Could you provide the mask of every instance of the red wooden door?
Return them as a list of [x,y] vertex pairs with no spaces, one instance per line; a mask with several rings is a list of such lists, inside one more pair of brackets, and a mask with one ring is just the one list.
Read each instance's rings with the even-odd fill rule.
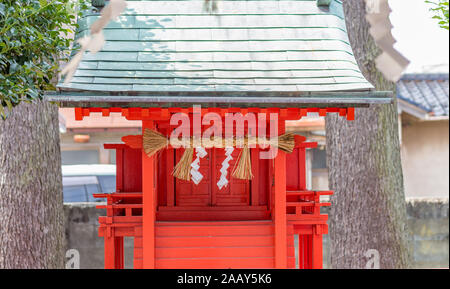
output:
[[[208,155],[201,159],[200,160],[200,168],[199,170],[203,177],[202,181],[197,185],[191,181],[187,181],[176,179],[176,198],[175,202],[176,206],[209,206],[211,203],[211,172],[210,168],[211,156],[211,149],[206,149]],[[175,149],[176,157],[176,163],[178,163],[184,153],[184,149]],[[195,157],[195,151],[194,153],[194,159]]]
[[212,185],[212,204],[215,206],[233,206],[231,205],[245,206],[249,205],[249,181],[237,179],[231,176],[234,167],[238,157],[241,150],[239,149],[235,149],[232,154],[233,159],[229,162],[230,166],[228,169],[227,180],[228,178],[229,182],[227,186],[220,189],[218,188],[217,183],[219,181],[221,174],[220,170],[222,166],[222,163],[226,157],[224,149],[214,149],[214,153],[213,158],[212,165],[214,177],[214,181]]
[[[176,196],[175,205],[180,207],[193,206],[234,206],[239,205],[245,206],[249,205],[249,195],[250,187],[248,181],[236,179],[231,177],[232,170],[239,154],[240,150],[235,150],[232,155],[234,159],[230,161],[227,178],[230,182],[227,186],[220,189],[216,186],[221,174],[220,171],[225,155],[224,149],[207,149],[208,155],[200,160],[200,173],[204,176],[198,186],[191,181],[187,182],[182,180],[176,179]],[[178,162],[184,152],[184,149],[175,150],[176,156],[176,162]]]

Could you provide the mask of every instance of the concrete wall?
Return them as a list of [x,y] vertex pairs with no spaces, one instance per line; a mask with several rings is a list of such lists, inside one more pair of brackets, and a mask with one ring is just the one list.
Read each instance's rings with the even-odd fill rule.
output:
[[423,122],[411,121],[403,118],[402,123],[402,145],[401,149],[406,197],[436,197],[449,198],[449,124],[448,120],[440,121],[427,121]]
[[413,233],[412,240],[413,251],[416,268],[449,268],[449,203],[448,199],[439,199],[411,199],[407,202],[408,224],[410,229]]
[[[411,237],[414,255],[414,268],[449,268],[449,210],[448,199],[412,199],[408,201],[408,222],[413,233]],[[66,227],[67,249],[77,249],[80,254],[80,268],[103,268],[103,239],[97,235],[98,217],[106,215],[104,210],[95,209],[95,204],[81,203],[79,204],[64,204],[66,223]],[[132,268],[132,249],[133,245],[131,237],[125,240],[125,268]],[[325,268],[329,267],[326,263],[328,252],[328,238],[324,239],[324,252]]]
[[[100,209],[96,209],[95,206],[102,203],[66,203],[64,204],[66,231],[66,246],[67,250],[72,249],[78,250],[80,257],[80,269],[96,269],[103,268],[104,262],[104,253],[103,238],[98,237],[98,216],[106,216],[106,210]],[[124,250],[125,268],[132,268],[133,260],[133,242],[132,238],[126,238],[124,241]]]

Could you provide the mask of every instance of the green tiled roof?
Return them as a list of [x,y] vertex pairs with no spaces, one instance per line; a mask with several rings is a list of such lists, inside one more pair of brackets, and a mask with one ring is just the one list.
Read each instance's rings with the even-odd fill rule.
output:
[[[58,86],[61,90],[93,93],[167,95],[171,93],[181,93],[185,95],[200,93],[264,92],[295,93],[370,91],[373,87],[362,75],[354,58],[347,34],[341,1],[332,0],[329,7],[317,5],[317,0],[277,1],[273,0],[243,1],[218,0],[218,9],[211,13],[206,11],[203,0],[127,1],[128,7],[118,20],[109,24],[104,32],[107,41],[102,51],[96,54],[86,53],[70,84],[65,85],[61,82]],[[100,16],[92,12],[82,19],[76,38],[88,35],[90,25]]]

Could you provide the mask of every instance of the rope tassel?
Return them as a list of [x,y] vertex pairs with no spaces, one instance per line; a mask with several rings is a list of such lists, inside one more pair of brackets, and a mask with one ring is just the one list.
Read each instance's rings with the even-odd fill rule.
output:
[[235,165],[232,175],[233,177],[244,180],[251,180],[253,176],[252,171],[251,163],[250,152],[248,145],[249,144],[244,144],[244,146],[242,149],[238,158],[239,160]]
[[190,177],[191,175],[190,170],[193,157],[193,151],[195,150],[191,147],[187,147],[189,148],[185,148],[185,150],[180,160],[177,164],[174,169],[173,176],[179,179],[187,181],[190,181]]
[[[164,135],[156,131],[146,129],[143,135],[142,146],[145,152],[148,156],[152,156],[170,145],[177,147],[175,145],[184,147],[185,150],[180,160],[176,165],[174,169],[173,174],[176,178],[187,181],[191,181],[191,175],[194,182],[199,183],[203,177],[198,170],[201,155],[206,155],[205,148],[225,148],[226,153],[230,153],[230,158],[225,164],[225,160],[222,164],[221,178],[217,184],[219,188],[227,185],[229,181],[223,178],[226,178],[228,166],[226,166],[231,159],[231,154],[234,149],[233,147],[225,147],[225,144],[232,143],[235,147],[237,144],[237,139],[216,138],[202,143],[197,140],[195,142],[197,157],[195,163],[192,162],[194,150],[193,146],[194,142],[194,138],[187,138],[170,140]],[[251,180],[253,176],[252,172],[251,161],[250,146],[258,145],[263,146],[270,146],[281,150],[288,153],[292,152],[296,143],[303,142],[307,138],[291,133],[287,133],[280,136],[268,139],[264,138],[249,137],[247,136],[243,138],[243,147],[233,169],[232,176],[239,179],[247,180]]]
[[153,130],[146,129],[144,132],[143,141],[143,148],[146,154],[150,157],[152,156],[159,151],[165,148],[169,145],[169,142],[165,135]]

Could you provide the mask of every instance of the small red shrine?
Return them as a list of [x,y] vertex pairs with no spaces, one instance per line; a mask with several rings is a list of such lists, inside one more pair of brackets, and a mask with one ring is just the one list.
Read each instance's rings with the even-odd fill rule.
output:
[[[97,194],[96,198],[106,198],[106,216],[99,218],[99,236],[104,239],[105,269],[124,268],[123,237],[134,237],[134,268],[295,268],[297,260],[300,269],[322,268],[322,236],[328,232],[327,215],[320,214],[320,208],[331,204],[322,202],[319,197],[333,193],[308,190],[306,184],[305,151],[317,145],[299,136],[291,138],[291,151],[278,150],[274,159],[261,158],[260,153],[269,150],[257,145],[248,149],[248,167],[252,176],[245,178],[234,177],[233,170],[244,157],[242,147],[198,146],[191,153],[195,160],[191,165],[194,170],[184,179],[173,174],[177,166],[188,153],[185,147],[174,147],[169,143],[152,155],[146,152],[146,130],[168,138],[180,124],[171,121],[174,115],[181,113],[187,116],[193,129],[196,116],[201,119],[209,113],[215,113],[225,123],[227,114],[264,115],[266,121],[257,123],[253,128],[272,137],[285,135],[285,120],[297,120],[313,112],[323,116],[333,112],[351,121],[354,117],[354,108],[367,106],[372,103],[389,103],[391,99],[388,93],[372,91],[373,87],[363,77],[355,61],[346,32],[341,1],[236,1],[222,0],[215,11],[205,13],[203,0],[169,0],[165,1],[129,1],[127,9],[118,20],[108,25],[104,32],[107,41],[102,51],[96,54],[86,54],[69,84],[60,83],[58,93],[46,97],[67,107],[74,107],[76,120],[80,120],[92,113],[100,113],[105,117],[116,112],[131,120],[142,120],[142,135],[124,137],[121,144],[105,144],[105,148],[116,151],[117,167],[116,192]],[[77,37],[89,34],[88,28],[98,17],[98,13],[90,12],[82,19]],[[276,135],[270,132],[271,115],[277,115]],[[212,126],[203,121],[199,126],[202,134]],[[294,235],[298,235],[298,254],[295,253]],[[253,133],[244,125],[246,137]]]

